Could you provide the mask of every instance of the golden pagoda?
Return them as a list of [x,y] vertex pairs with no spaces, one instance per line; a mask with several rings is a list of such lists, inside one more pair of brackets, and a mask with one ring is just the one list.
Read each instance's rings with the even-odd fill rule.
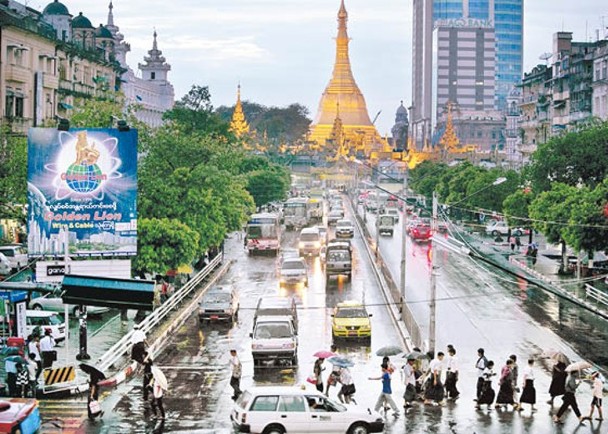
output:
[[357,85],[352,73],[349,57],[349,38],[347,32],[347,25],[348,13],[342,0],[338,14],[338,32],[336,40],[336,57],[332,77],[322,95],[319,105],[317,114],[310,128],[309,141],[316,141],[322,148],[331,137],[335,119],[335,109],[339,104],[340,110],[340,116],[343,126],[345,141],[359,150],[364,150],[369,154],[372,145],[383,141],[370,119],[364,97]]
[[237,93],[237,100],[230,124],[230,131],[234,133],[239,138],[249,133],[250,131],[249,126],[246,120],[244,115],[241,100],[240,85],[239,83]]
[[456,151],[460,144],[459,140],[454,129],[453,120],[452,107],[452,103],[448,101],[447,106],[447,112],[446,129],[439,142],[440,145],[442,145],[444,150],[448,152],[452,152]]

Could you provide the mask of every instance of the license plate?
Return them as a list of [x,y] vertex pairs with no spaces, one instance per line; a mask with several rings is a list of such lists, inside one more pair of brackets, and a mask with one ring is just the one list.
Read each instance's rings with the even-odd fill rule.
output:
[[211,317],[209,317],[213,320],[215,320],[219,319],[219,316],[217,315],[211,315]]
[[349,336],[356,336],[357,334],[357,332],[355,331],[350,331],[348,332]]

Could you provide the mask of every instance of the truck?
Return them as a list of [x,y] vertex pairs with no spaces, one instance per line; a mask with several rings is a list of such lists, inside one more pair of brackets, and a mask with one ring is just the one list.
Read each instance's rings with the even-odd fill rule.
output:
[[392,215],[388,214],[380,215],[376,221],[376,224],[379,235],[387,235],[392,237],[394,233],[394,226],[396,222],[396,217]]

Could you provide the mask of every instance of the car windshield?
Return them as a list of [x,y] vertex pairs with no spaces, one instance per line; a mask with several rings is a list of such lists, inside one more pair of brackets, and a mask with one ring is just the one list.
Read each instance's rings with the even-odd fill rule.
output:
[[338,227],[343,227],[348,228],[352,227],[352,225],[350,221],[338,221],[337,224]]
[[336,318],[367,318],[368,316],[367,312],[362,308],[338,308],[338,309],[335,315]]
[[259,324],[256,328],[254,337],[257,339],[270,339],[274,338],[278,339],[287,338],[291,337],[291,330],[288,323],[265,323]]
[[300,240],[303,241],[318,241],[319,237],[319,235],[315,233],[302,233],[300,237]]
[[247,237],[250,239],[269,238],[276,237],[277,233],[277,228],[272,225],[267,225],[263,226],[247,226]]
[[388,225],[392,225],[393,223],[393,217],[391,216],[382,216],[380,219],[380,224]]
[[229,303],[230,301],[230,294],[228,293],[221,293],[217,292],[219,293],[211,293],[207,295],[204,299],[203,303],[206,304],[222,304]]
[[49,323],[51,325],[57,325],[62,324],[62,322],[60,318],[56,315],[52,315],[48,317]]
[[342,216],[342,212],[337,210],[334,210],[330,211],[329,215],[334,217],[337,216]]
[[287,270],[304,270],[305,268],[301,261],[285,261],[282,266],[282,269]]

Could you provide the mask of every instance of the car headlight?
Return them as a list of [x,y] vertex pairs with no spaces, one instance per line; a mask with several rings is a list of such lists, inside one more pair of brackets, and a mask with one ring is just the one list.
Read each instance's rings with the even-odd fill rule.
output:
[[259,349],[263,348],[263,345],[259,344],[252,344],[252,349]]
[[369,325],[364,325],[360,327],[360,330],[364,330],[367,331],[371,330],[371,326]]
[[303,248],[305,247],[305,243],[303,242],[299,242],[299,248]]
[[320,248],[321,244],[319,241],[315,241],[317,242],[313,242],[315,243],[313,244],[315,248]]
[[291,343],[287,343],[282,345],[282,348],[285,349],[291,349],[295,348],[295,344],[293,342]]
[[340,325],[334,324],[334,328],[337,330],[344,330],[346,327],[342,325]]

